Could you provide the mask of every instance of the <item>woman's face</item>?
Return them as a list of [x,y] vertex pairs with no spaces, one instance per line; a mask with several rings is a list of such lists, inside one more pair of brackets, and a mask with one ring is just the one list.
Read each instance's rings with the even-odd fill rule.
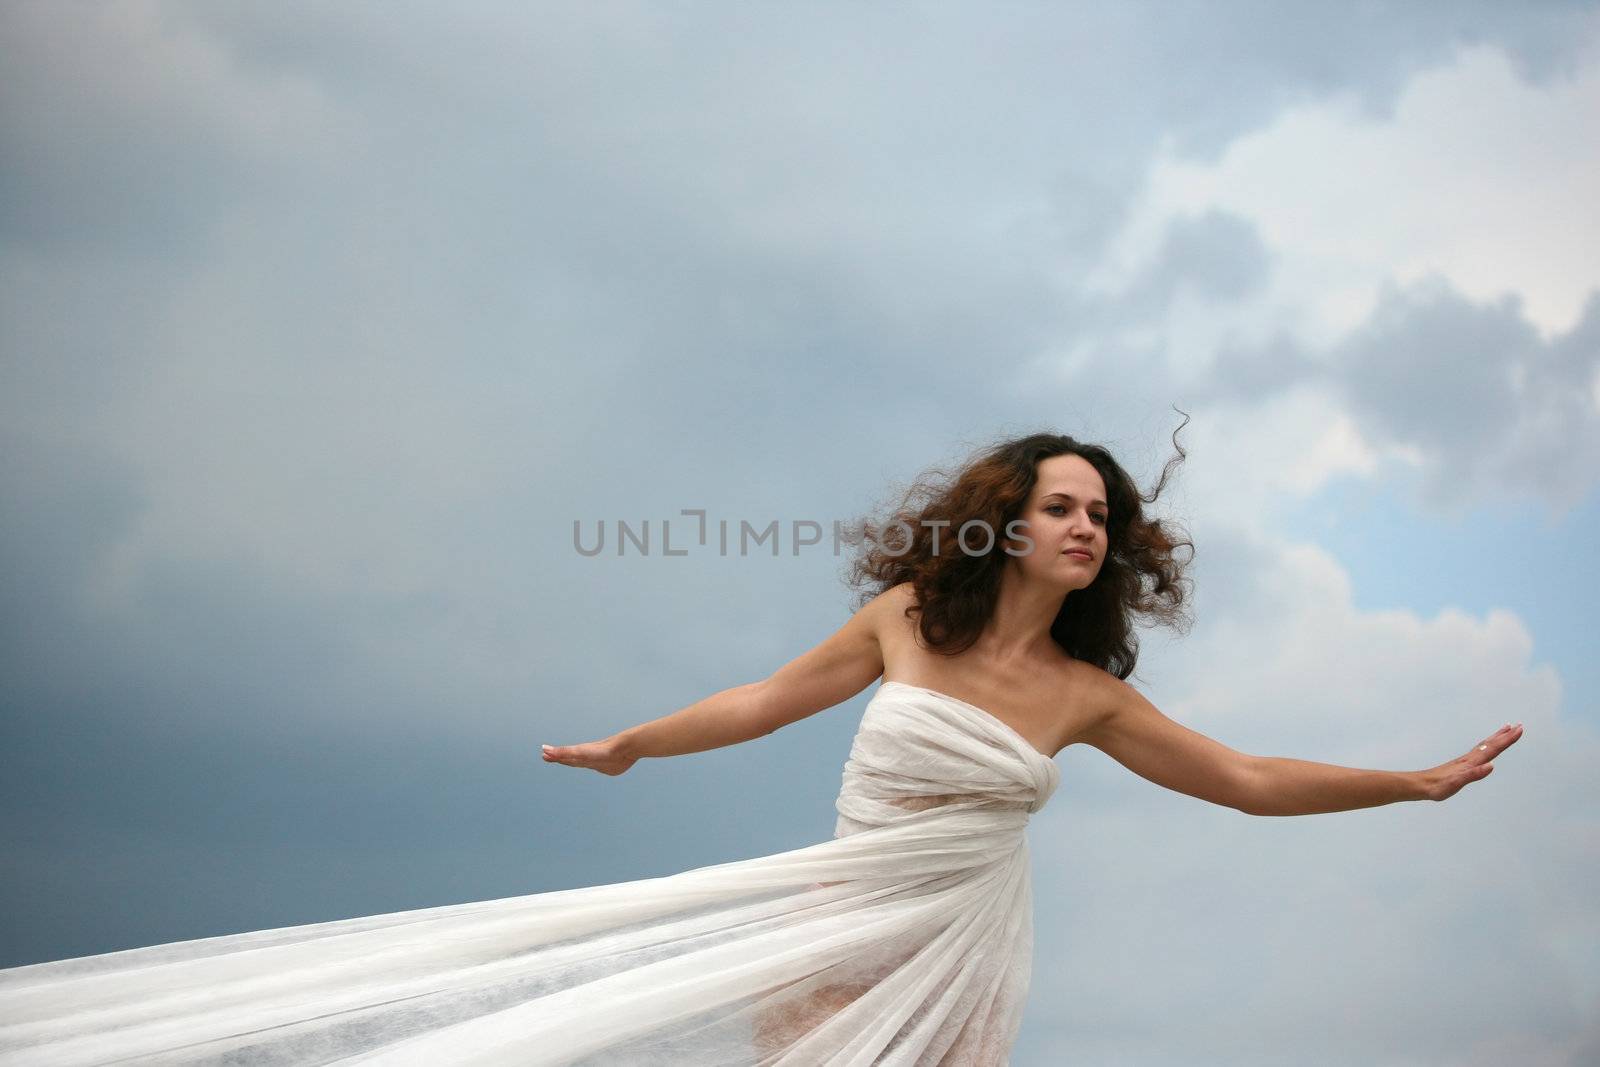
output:
[[1018,528],[1034,541],[1029,554],[1013,557],[1027,576],[1072,590],[1087,587],[1099,573],[1108,549],[1108,507],[1103,479],[1093,465],[1078,455],[1070,454],[1047,458],[1038,464],[1036,484],[1021,517],[1026,525]]

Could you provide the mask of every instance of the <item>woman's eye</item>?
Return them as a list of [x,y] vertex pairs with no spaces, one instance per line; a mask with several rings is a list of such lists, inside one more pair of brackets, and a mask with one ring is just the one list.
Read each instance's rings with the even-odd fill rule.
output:
[[[1065,512],[1065,506],[1058,504],[1045,505],[1044,511],[1053,514]],[[1108,521],[1108,515],[1101,513],[1091,513],[1091,519],[1096,522],[1103,525]]]

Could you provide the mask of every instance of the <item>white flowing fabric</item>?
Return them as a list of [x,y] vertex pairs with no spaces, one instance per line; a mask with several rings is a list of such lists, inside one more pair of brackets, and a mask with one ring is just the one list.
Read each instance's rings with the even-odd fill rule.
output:
[[1059,767],[992,713],[934,690],[888,680],[869,700],[844,769],[834,839],[799,849],[650,879],[208,938],[0,970],[0,1064],[256,1064],[691,1065],[695,1067],[1005,1065],[1020,1025],[1032,970],[1032,898],[1025,826],[1059,784]]

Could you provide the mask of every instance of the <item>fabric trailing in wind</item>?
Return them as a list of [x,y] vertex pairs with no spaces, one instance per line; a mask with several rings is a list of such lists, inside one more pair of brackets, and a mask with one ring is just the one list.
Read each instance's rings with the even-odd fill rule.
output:
[[1021,1023],[1032,966],[1032,896],[1025,826],[1059,785],[1059,767],[1001,719],[974,705],[924,687],[886,680],[868,700],[843,770],[834,839],[793,850],[641,880],[207,938],[0,970],[0,1064],[236,1064],[597,1065],[986,1067],[1006,1064]]

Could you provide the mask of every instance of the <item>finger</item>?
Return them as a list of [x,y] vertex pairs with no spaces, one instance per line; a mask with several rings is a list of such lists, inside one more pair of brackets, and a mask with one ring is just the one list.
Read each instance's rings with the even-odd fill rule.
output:
[[1495,733],[1476,746],[1470,755],[1475,758],[1487,760],[1493,758],[1521,736],[1521,728],[1519,724],[1512,727],[1503,727]]

